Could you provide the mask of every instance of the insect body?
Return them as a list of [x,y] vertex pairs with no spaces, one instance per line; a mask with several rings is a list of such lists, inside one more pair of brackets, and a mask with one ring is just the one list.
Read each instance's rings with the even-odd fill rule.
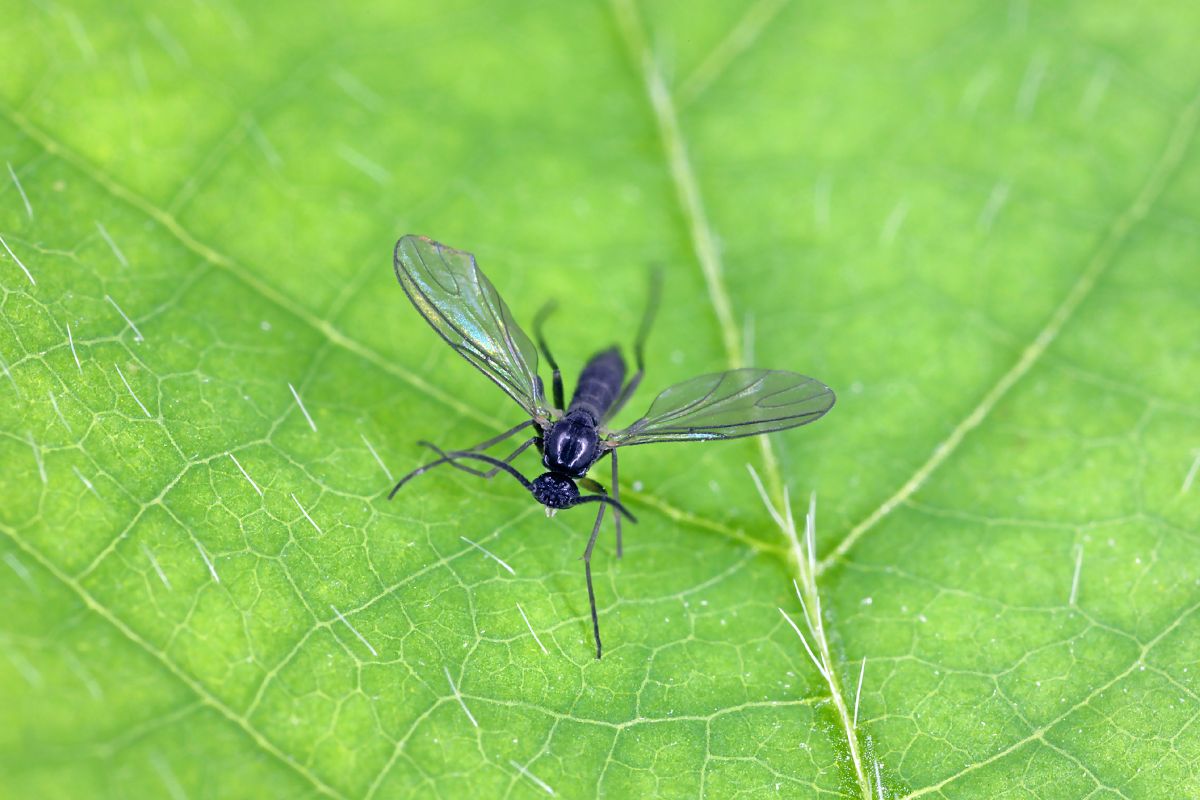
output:
[[624,360],[614,348],[597,354],[584,367],[571,403],[563,417],[552,425],[544,438],[543,462],[547,469],[581,478],[602,454],[598,426],[615,401],[623,383],[625,368]]
[[591,466],[607,452],[601,441],[600,424],[617,399],[624,381],[625,363],[618,350],[611,348],[592,357],[583,369],[571,402],[563,416],[552,424],[538,443],[547,472],[534,481],[533,496],[550,509],[558,508],[559,488],[565,486],[562,478],[583,479]]
[[[588,503],[598,504],[597,516],[583,556],[597,657],[602,653],[590,560],[607,506],[613,506],[618,558],[622,553],[621,518],[636,521],[619,500],[617,448],[655,442],[725,439],[772,432],[812,422],[827,412],[835,402],[834,392],[816,380],[792,372],[746,368],[696,377],[660,392],[645,415],[624,429],[612,430],[607,423],[623,407],[638,386],[644,372],[644,345],[656,306],[658,292],[656,283],[634,343],[635,373],[626,380],[626,364],[616,347],[595,354],[584,367],[569,406],[564,406],[562,376],[542,334],[542,326],[554,306],[548,305],[537,315],[534,325],[537,347],[515,321],[498,292],[478,268],[473,256],[423,237],[408,235],[397,242],[394,258],[395,271],[403,289],[424,318],[452,347],[523,407],[528,419],[499,435],[466,450],[445,452],[425,441],[440,457],[400,479],[389,495],[389,500],[407,481],[443,463],[487,479],[502,471],[517,479],[550,513]],[[540,451],[546,472],[530,481],[510,463],[533,444]],[[482,452],[525,430],[534,434],[502,460]],[[586,474],[605,455],[611,460],[612,494]],[[537,369],[539,348],[552,370],[552,403],[548,401]],[[490,465],[487,471],[467,466],[470,460]],[[581,494],[580,485],[592,494]]]

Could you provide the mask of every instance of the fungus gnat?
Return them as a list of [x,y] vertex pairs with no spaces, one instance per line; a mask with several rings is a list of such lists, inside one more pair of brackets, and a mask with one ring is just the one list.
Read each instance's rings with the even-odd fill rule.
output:
[[[599,509],[583,555],[597,659],[602,651],[590,561],[607,505],[614,508],[617,556],[621,557],[621,517],[637,521],[619,500],[617,451],[620,447],[658,442],[718,440],[768,433],[809,423],[823,416],[836,401],[832,390],[818,381],[793,372],[745,368],[700,376],[671,386],[658,395],[645,415],[624,429],[611,429],[607,423],[626,403],[644,376],[644,343],[656,309],[658,293],[656,280],[634,343],[636,372],[626,381],[626,363],[615,346],[597,353],[586,362],[569,405],[564,405],[562,376],[541,332],[553,305],[548,303],[533,320],[536,343],[518,326],[500,295],[478,267],[473,255],[420,236],[408,235],[398,241],[394,254],[395,272],[404,291],[424,318],[450,346],[500,387],[528,414],[529,419],[469,449],[446,452],[427,442],[420,442],[440,457],[403,477],[388,494],[390,500],[407,481],[443,463],[487,479],[503,471],[517,480],[552,516],[556,511],[594,502]],[[546,471],[531,482],[510,463],[531,445],[536,446]],[[482,452],[528,428],[534,434],[501,460]],[[611,497],[601,484],[585,476],[605,456],[611,457]],[[552,403],[548,402],[538,370],[538,349],[552,370]],[[491,466],[485,471],[459,463],[470,459]],[[581,495],[580,486],[593,494]]]

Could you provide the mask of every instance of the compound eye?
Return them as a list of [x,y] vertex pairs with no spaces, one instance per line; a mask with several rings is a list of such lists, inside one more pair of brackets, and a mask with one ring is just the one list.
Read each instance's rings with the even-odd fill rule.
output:
[[571,479],[554,473],[548,472],[537,478],[532,485],[532,492],[535,498],[544,505],[551,508],[566,508],[579,498],[579,490]]

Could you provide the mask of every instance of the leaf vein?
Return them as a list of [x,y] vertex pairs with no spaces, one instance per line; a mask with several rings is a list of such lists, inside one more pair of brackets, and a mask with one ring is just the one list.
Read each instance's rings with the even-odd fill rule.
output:
[[1149,213],[1179,168],[1194,137],[1200,112],[1200,94],[1196,94],[1182,110],[1168,138],[1164,149],[1135,198],[1114,220],[1078,278],[1042,328],[1010,369],[1006,371],[965,418],[953,428],[949,436],[935,447],[929,457],[900,488],[864,519],[853,527],[835,548],[818,565],[818,574],[822,574],[846,555],[863,536],[920,489],[926,481],[957,449],[965,438],[980,425],[1007,394],[1039,361],[1114,261],[1117,253],[1129,234]]
[[65,573],[41,552],[19,536],[17,531],[5,525],[0,525],[0,531],[70,590],[92,611],[112,625],[128,640],[153,657],[181,682],[189,688],[201,701],[221,714],[250,737],[259,747],[293,770],[307,781],[320,793],[329,797],[342,798],[342,794],[322,780],[306,766],[296,761],[262,733],[244,716],[239,714],[219,699],[197,680],[186,672],[163,651],[155,647],[100,602],[77,581]]

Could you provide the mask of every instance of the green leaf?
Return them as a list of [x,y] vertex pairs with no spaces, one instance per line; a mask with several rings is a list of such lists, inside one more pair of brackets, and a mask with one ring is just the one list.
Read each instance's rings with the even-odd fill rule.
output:
[[[1034,4],[566,3],[307,6],[213,3],[9,5],[0,34],[0,237],[0,614],[0,795],[24,797],[499,797],[591,797],[1183,798],[1200,795],[1200,469],[1197,83],[1194,4]],[[437,339],[406,300],[390,269],[391,244],[409,231],[471,250],[522,321],[557,296],[549,333],[570,381],[591,351],[633,338],[652,264],[664,268],[666,299],[648,347],[648,376],[625,418],[632,419],[664,385],[741,362],[811,373],[839,391],[839,405],[817,425],[755,441],[631,448],[622,458],[622,494],[637,515],[619,562],[606,526],[594,559],[606,657],[595,661],[580,556],[592,518],[580,509],[548,520],[512,483],[434,471],[386,501],[392,480],[429,458],[416,440],[466,447],[520,421],[520,410]],[[802,513],[817,492],[815,562],[806,560]],[[761,474],[778,523],[757,494],[747,463]],[[786,486],[796,523],[779,506]]]

